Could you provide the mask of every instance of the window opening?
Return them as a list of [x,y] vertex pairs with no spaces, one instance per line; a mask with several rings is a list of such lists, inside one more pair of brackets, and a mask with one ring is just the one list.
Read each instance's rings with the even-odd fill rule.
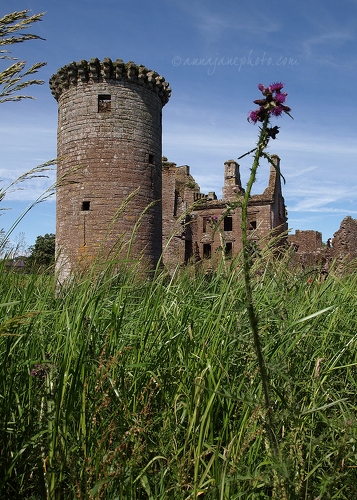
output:
[[193,255],[192,246],[192,241],[190,240],[185,240],[185,262],[187,263],[192,256]]
[[82,211],[89,211],[90,209],[90,201],[83,201],[82,204]]
[[155,159],[154,154],[149,154],[149,164],[154,164],[155,160],[154,162]]
[[177,216],[177,212],[179,193],[177,190],[175,190],[174,195],[174,203],[173,212],[173,216]]
[[232,256],[232,242],[226,242],[225,247],[225,255],[228,259],[229,258]]
[[226,216],[224,219],[224,231],[231,231],[233,230],[232,217],[233,216]]
[[105,94],[101,94],[99,95],[98,96],[98,111],[99,113],[103,113],[110,112],[111,110],[111,95]]
[[257,221],[250,221],[249,224],[249,230],[255,230],[257,227]]
[[203,244],[203,257],[206,259],[210,259],[211,257],[211,245],[209,244]]

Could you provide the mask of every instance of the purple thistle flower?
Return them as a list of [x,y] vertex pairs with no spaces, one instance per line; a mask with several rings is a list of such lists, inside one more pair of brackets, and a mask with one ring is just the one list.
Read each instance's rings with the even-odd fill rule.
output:
[[30,376],[37,379],[39,386],[46,378],[46,376],[53,372],[56,367],[56,365],[51,363],[43,363],[41,364],[35,364],[33,368],[30,372]]
[[276,98],[274,98],[277,103],[282,104],[285,102],[287,94],[286,92],[282,93],[277,93],[275,97]]
[[280,105],[273,107],[270,112],[271,112],[271,114],[278,117],[279,116],[282,114],[283,110],[282,106],[278,106]]
[[259,122],[259,116],[258,114],[259,110],[254,110],[256,111],[251,111],[248,118],[248,121],[252,121],[253,123],[257,123],[258,120]]
[[44,379],[47,373],[47,366],[42,364],[36,364],[30,373],[30,376]]
[[279,116],[284,112],[289,114],[290,108],[284,105],[284,103],[288,94],[280,91],[284,88],[284,84],[280,82],[276,82],[266,87],[260,83],[257,88],[263,93],[264,99],[257,99],[252,101],[259,106],[259,108],[249,113],[248,117],[248,121],[255,123],[259,122],[263,122],[269,115],[277,117]]
[[272,84],[268,87],[271,93],[272,92],[278,92],[279,94],[280,90],[284,87],[284,84],[281,82],[276,82]]

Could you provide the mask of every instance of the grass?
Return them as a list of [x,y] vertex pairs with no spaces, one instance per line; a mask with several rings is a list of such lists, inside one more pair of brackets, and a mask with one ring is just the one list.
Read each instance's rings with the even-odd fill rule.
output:
[[51,275],[22,275],[2,270],[0,284],[0,354],[0,492],[1,498],[22,499],[197,499],[251,499],[278,498],[281,482],[289,499],[351,499],[357,496],[356,404],[357,333],[355,320],[357,275],[352,269],[347,275],[333,271],[324,282],[316,270],[300,270],[289,266],[289,253],[277,260],[266,250],[252,268],[252,290],[264,357],[269,372],[275,420],[274,434],[279,448],[279,460],[272,451],[266,430],[267,411],[246,308],[244,283],[240,261],[227,261],[213,273],[208,274],[198,267],[187,267],[170,276],[161,270],[153,279],[139,277],[129,269],[113,276],[112,271],[77,277],[56,299],[54,279]]

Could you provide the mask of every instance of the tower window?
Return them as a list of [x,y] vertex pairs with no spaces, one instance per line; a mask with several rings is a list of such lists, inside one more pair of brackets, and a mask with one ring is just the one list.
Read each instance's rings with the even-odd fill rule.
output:
[[103,113],[110,112],[111,110],[111,95],[105,94],[101,94],[99,95],[98,96],[98,111],[99,113]]
[[226,216],[224,219],[224,231],[231,231],[233,230],[232,217],[233,216]]
[[251,230],[255,230],[257,227],[257,221],[250,221],[249,224],[249,228],[247,229]]
[[154,164],[155,160],[154,154],[149,154],[149,164]]
[[90,201],[83,201],[82,204],[81,210],[84,211],[89,211],[90,209]]

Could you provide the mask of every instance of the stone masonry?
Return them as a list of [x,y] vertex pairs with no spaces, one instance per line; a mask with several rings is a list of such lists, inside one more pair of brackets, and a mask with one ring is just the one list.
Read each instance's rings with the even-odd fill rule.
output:
[[58,149],[56,237],[57,269],[60,283],[66,278],[72,270],[97,258],[104,260],[117,253],[120,259],[144,259],[152,269],[162,254],[162,208],[161,204],[162,188],[161,164],[162,152],[162,108],[168,101],[171,91],[166,81],[155,72],[131,62],[92,59],[70,64],[60,69],[50,80],[50,88],[58,103]]
[[[241,215],[241,210],[237,203],[244,190],[241,185],[241,181],[238,163],[233,160],[226,161],[224,167],[224,185],[222,191],[222,199],[217,199],[215,193],[202,194],[187,165],[179,167],[163,158],[163,223],[164,263],[170,267],[191,259],[195,260],[208,259],[224,254],[228,257],[236,255],[242,250]],[[273,235],[277,235],[287,230],[287,221],[285,204],[281,189],[280,174],[280,160],[277,156],[272,155],[274,166],[270,166],[270,176],[268,186],[262,194],[250,196],[248,215],[248,224],[249,238],[257,247],[261,241]]]
[[357,258],[357,219],[347,216],[341,222],[339,230],[335,232],[332,241],[332,252],[335,258],[339,259],[343,259],[347,257],[349,259],[353,259]]

